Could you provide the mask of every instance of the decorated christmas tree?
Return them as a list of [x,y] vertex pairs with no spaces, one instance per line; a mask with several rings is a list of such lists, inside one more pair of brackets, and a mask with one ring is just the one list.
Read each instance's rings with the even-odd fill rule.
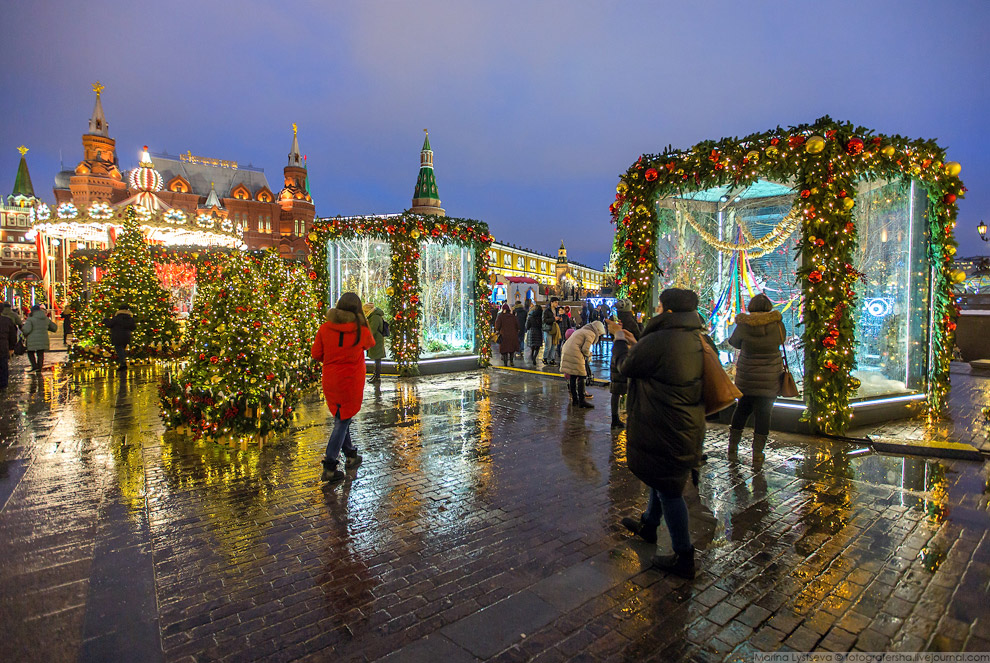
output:
[[295,401],[314,376],[309,354],[316,323],[315,300],[301,268],[286,266],[276,254],[270,254],[264,260],[236,253],[220,263],[202,267],[196,303],[189,322],[190,354],[188,363],[177,372],[165,377],[161,387],[162,418],[169,427],[182,430],[187,427],[194,437],[224,438],[264,436],[287,427]]
[[150,250],[139,227],[133,207],[129,206],[123,211],[123,227],[111,252],[105,275],[95,286],[89,301],[85,303],[74,325],[77,342],[70,351],[70,361],[96,361],[109,360],[113,355],[109,328],[103,323],[124,306],[128,306],[136,324],[128,350],[130,356],[139,358],[152,357],[171,357],[176,352],[180,335],[169,294],[162,286],[156,273]]

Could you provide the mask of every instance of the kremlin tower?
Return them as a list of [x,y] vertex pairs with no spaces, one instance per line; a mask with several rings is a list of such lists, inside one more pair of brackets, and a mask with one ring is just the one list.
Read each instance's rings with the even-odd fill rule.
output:
[[100,201],[112,204],[119,202],[126,197],[127,185],[119,169],[115,148],[115,140],[108,136],[108,127],[101,101],[101,93],[104,86],[98,82],[92,86],[96,96],[93,114],[89,121],[88,133],[82,136],[84,159],[79,163],[69,181],[69,187],[72,201],[80,208],[85,208],[93,202]]
[[411,213],[426,214],[445,216],[445,211],[440,205],[433,164],[433,153],[429,141],[428,132],[425,128],[426,136],[421,153],[421,166],[412,202]]

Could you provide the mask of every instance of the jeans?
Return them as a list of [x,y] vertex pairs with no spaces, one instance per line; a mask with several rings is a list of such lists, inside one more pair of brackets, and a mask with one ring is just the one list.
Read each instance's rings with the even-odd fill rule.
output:
[[581,403],[586,402],[585,382],[585,378],[582,376],[569,375],[568,380],[568,385],[570,394],[572,398],[572,403]]
[[655,527],[660,524],[661,518],[665,521],[671,537],[672,546],[675,553],[682,554],[689,553],[693,548],[690,538],[688,514],[687,506],[682,494],[684,482],[680,482],[681,488],[677,490],[676,486],[665,487],[659,490],[651,488],[646,512],[642,515],[642,521],[650,526]]
[[522,357],[523,349],[525,346],[525,336],[526,332],[522,329],[518,334],[518,341],[519,351],[518,353],[520,357]]
[[356,450],[351,439],[349,428],[352,419],[340,419],[339,412],[334,415],[334,426],[328,441],[324,461],[337,463],[337,461],[342,448],[348,451]]
[[767,435],[769,431],[773,406],[775,401],[775,397],[769,396],[755,396],[743,395],[738,401],[731,420],[731,427],[737,429],[744,429],[751,414],[755,414],[754,429],[755,434],[762,435]]
[[127,361],[126,349],[127,343],[123,344],[115,344],[114,346],[117,357],[117,362],[120,367],[126,367]]
[[31,367],[34,370],[40,371],[42,369],[44,362],[44,356],[45,352],[44,350],[32,351],[27,351],[27,352]]
[[552,341],[550,332],[543,332],[544,342],[544,346],[543,359],[544,363],[549,363],[555,360],[556,346]]

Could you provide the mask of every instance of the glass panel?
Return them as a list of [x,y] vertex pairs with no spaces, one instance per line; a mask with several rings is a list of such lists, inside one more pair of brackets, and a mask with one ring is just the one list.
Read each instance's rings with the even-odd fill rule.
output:
[[916,182],[862,183],[857,196],[855,219],[859,234],[859,245],[854,266],[866,275],[855,287],[863,305],[858,313],[856,356],[858,368],[854,374],[863,384],[856,394],[859,398],[919,391],[926,389],[927,371],[929,274],[926,265],[927,191]]
[[[663,274],[657,279],[657,293],[667,287],[690,288],[699,293],[701,314],[708,319],[712,336],[718,345],[724,362],[732,361],[736,351],[725,342],[733,330],[736,314],[745,311],[750,297],[761,292],[767,295],[781,313],[787,333],[786,347],[789,366],[800,391],[803,381],[803,354],[799,346],[803,326],[800,320],[800,289],[794,280],[799,258],[794,250],[800,237],[795,227],[783,223],[792,207],[793,194],[788,187],[761,181],[744,192],[717,189],[693,194],[690,200],[666,200],[661,202],[661,234],[657,243],[659,263]],[[710,239],[738,245],[766,240],[777,246],[761,257],[755,249],[748,252],[718,250],[699,233],[698,228]]]
[[389,282],[390,249],[387,243],[365,238],[328,242],[327,265],[329,277],[329,289],[327,301],[332,306],[343,292],[356,292],[364,303],[372,302],[387,313],[385,292]]
[[422,322],[421,327],[421,358],[451,355],[472,354],[474,344],[474,307],[472,297],[473,268],[470,251],[460,246],[424,243],[421,250],[420,273]]

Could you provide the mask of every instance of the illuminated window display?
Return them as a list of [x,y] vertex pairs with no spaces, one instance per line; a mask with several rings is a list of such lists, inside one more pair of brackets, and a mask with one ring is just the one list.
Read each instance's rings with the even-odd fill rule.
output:
[[344,292],[356,292],[364,303],[371,302],[384,310],[388,283],[391,252],[389,245],[385,242],[364,237],[330,242],[327,253],[327,266],[329,293],[328,301],[332,306]]
[[420,271],[422,318],[420,329],[421,357],[432,357],[471,353],[474,345],[474,304],[472,300],[472,283],[473,269],[470,252],[466,248],[455,245],[443,245],[430,242],[421,246]]
[[778,408],[801,411],[802,421],[815,432],[842,434],[853,420],[915,414],[943,415],[946,408],[957,312],[951,285],[965,280],[965,274],[954,269],[956,200],[966,192],[959,177],[961,169],[935,142],[885,135],[824,117],[814,123],[699,144],[685,151],[668,148],[660,154],[642,154],[621,177],[610,210],[615,227],[616,279],[620,296],[628,296],[639,309],[651,309],[661,287],[678,286],[697,289],[715,341],[724,340],[735,317],[754,293],[764,291],[784,316],[790,369],[801,387],[800,402],[778,399]]

